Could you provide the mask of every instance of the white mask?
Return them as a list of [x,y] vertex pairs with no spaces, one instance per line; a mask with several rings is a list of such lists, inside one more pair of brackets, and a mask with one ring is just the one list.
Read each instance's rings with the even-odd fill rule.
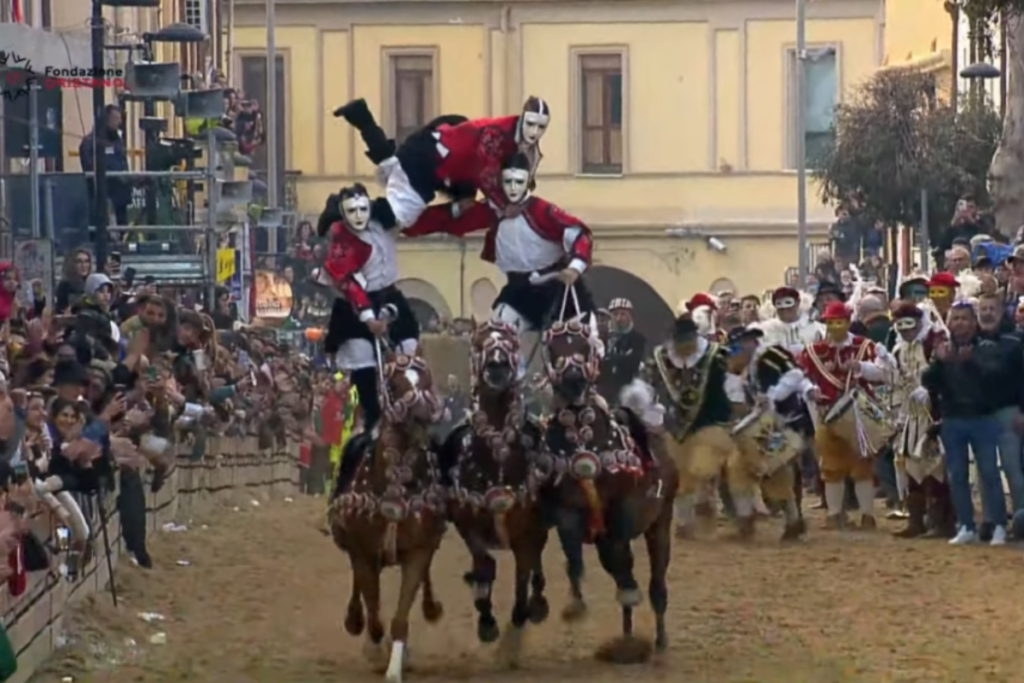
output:
[[370,218],[370,201],[368,197],[364,195],[358,195],[343,200],[341,206],[343,215],[347,225],[356,231],[362,231],[367,228]]
[[529,187],[530,174],[527,170],[516,168],[502,170],[502,183],[505,196],[511,204],[516,204],[520,203],[526,199],[529,193],[528,185]]
[[538,144],[548,128],[550,118],[546,112],[546,107],[542,103],[541,107],[542,111],[538,112],[527,111],[522,113],[520,120],[519,141],[527,145],[532,146]]

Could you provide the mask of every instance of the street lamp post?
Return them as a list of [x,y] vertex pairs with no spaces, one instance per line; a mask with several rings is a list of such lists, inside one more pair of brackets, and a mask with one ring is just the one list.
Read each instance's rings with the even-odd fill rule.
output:
[[806,132],[805,107],[804,107],[806,43],[806,0],[796,0],[796,50],[794,63],[795,79],[795,133],[794,150],[796,155],[797,175],[797,203],[798,253],[798,284],[801,289],[806,286],[809,268],[807,213],[806,178],[807,173],[805,144]]

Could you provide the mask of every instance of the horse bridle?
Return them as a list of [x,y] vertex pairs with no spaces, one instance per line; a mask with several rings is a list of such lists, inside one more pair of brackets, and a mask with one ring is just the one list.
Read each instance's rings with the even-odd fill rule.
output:
[[[567,371],[573,368],[580,369],[588,382],[593,382],[597,377],[599,366],[598,359],[590,345],[588,327],[576,319],[566,322],[558,321],[546,331],[543,338],[545,371],[552,384],[560,381]],[[588,354],[574,353],[569,356],[559,356],[552,362],[548,348],[551,342],[560,336],[579,337],[587,341]]]
[[476,334],[483,332],[497,332],[501,335],[489,335],[481,342],[479,350],[474,347],[470,356],[471,368],[471,380],[475,386],[485,365],[488,361],[488,357],[498,352],[502,353],[505,360],[510,366],[513,372],[517,372],[519,365],[520,351],[517,333],[509,324],[489,320],[484,326],[483,330],[478,330]]

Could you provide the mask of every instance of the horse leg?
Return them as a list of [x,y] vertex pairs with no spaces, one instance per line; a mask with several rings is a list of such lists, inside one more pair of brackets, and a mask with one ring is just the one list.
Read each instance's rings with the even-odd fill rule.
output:
[[586,612],[587,608],[583,598],[581,585],[584,572],[583,550],[584,532],[585,523],[582,511],[578,510],[565,509],[559,511],[557,529],[559,540],[567,561],[567,574],[570,584],[570,603],[563,609],[562,618],[566,621],[574,621],[582,617]]
[[629,541],[608,536],[598,539],[595,543],[601,565],[616,583],[617,591],[616,598],[620,605],[622,614],[622,628],[623,636],[630,637],[633,633],[633,609],[642,602],[642,595],[633,572],[634,560]]
[[346,630],[350,635],[357,636],[361,635],[365,627],[365,618],[360,587],[360,577],[357,573],[357,564],[353,556],[350,553],[350,562],[352,570],[352,582],[351,593],[344,624]]
[[406,647],[409,631],[409,615],[415,602],[418,590],[428,574],[434,550],[415,550],[409,552],[401,567],[401,582],[398,601],[390,627],[391,645],[390,657],[385,677],[389,683],[401,683],[407,654]]
[[544,593],[546,586],[546,579],[543,569],[543,554],[548,538],[548,532],[542,521],[538,521],[538,533],[533,542],[533,565],[530,580],[530,588],[531,592],[528,600],[529,618],[531,623],[538,624],[543,623],[549,615],[549,605]]
[[430,566],[428,565],[425,578],[423,584],[423,594],[421,606],[423,615],[426,621],[432,624],[438,622],[442,617],[444,612],[442,603],[435,598],[430,571]]
[[649,596],[656,620],[656,630],[655,647],[657,651],[664,651],[667,647],[668,642],[665,618],[668,602],[667,575],[671,552],[672,509],[670,501],[666,501],[658,518],[644,533],[650,568]]
[[381,664],[381,644],[385,634],[383,625],[380,618],[381,605],[380,598],[380,574],[381,568],[376,558],[369,558],[353,555],[352,560],[355,579],[358,583],[366,609],[367,629],[367,639],[364,646],[364,655],[372,664],[377,665]]
[[474,606],[478,613],[477,635],[480,641],[486,643],[493,643],[500,635],[500,629],[493,614],[492,592],[497,570],[496,563],[494,559],[482,544],[467,541],[467,546],[470,550],[473,564],[472,570],[464,575],[464,580],[471,588],[474,600]]
[[514,603],[511,615],[511,624],[504,632],[500,648],[500,655],[504,664],[509,667],[517,667],[522,647],[522,638],[523,628],[530,619],[531,615],[529,604],[531,575],[536,562],[532,554],[534,549],[527,543],[521,543],[512,547],[515,561]]

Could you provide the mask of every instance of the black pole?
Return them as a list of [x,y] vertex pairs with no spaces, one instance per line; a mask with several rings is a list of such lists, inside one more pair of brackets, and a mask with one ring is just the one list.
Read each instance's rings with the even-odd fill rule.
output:
[[[95,125],[93,131],[93,149],[88,151],[94,155],[94,174],[93,190],[94,194],[93,211],[95,266],[96,272],[102,272],[105,266],[108,252],[108,188],[106,172],[106,141],[100,139],[106,124],[104,115],[105,101],[105,89],[101,87],[93,87],[93,106],[95,118]],[[103,79],[105,30],[101,0],[92,0],[91,31],[91,45],[93,77],[99,80]]]
[[105,507],[103,500],[105,493],[105,487],[101,485],[99,490],[95,494],[95,498],[101,526],[101,534],[108,571],[109,577],[109,588],[114,606],[118,607],[118,600],[114,569],[112,558],[112,549],[110,544],[108,528],[109,519]]
[[[157,181],[153,179],[148,179],[145,184],[145,224],[150,226],[157,225],[158,218],[157,209]],[[146,128],[144,132],[145,148],[145,171],[155,170],[154,165],[155,149],[159,140],[159,134],[155,129]],[[149,118],[156,116],[155,101],[151,98],[146,98],[143,103],[143,116]]]

